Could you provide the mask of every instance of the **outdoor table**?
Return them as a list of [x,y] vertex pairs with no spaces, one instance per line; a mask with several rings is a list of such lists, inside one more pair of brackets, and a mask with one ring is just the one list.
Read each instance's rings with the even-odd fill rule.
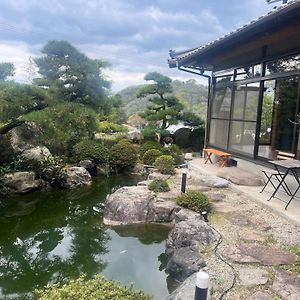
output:
[[[290,159],[292,160],[284,160],[270,161],[274,166],[274,167],[281,179],[278,185],[268,200],[268,201],[275,197],[276,194],[281,186],[283,187],[286,192],[290,197],[285,207],[285,211],[291,202],[295,197],[300,187],[300,180],[299,180],[297,171],[300,169],[300,161],[298,160],[294,160]],[[286,181],[285,181],[287,176],[289,173],[294,177],[298,185],[294,193],[291,192]],[[284,174],[280,172],[280,169],[284,170]]]

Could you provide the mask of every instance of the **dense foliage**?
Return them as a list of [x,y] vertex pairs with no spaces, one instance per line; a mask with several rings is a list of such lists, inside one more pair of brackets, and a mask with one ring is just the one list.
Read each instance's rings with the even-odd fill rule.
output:
[[174,158],[175,164],[179,164],[183,162],[182,152],[178,146],[174,144],[173,144],[168,147],[164,147],[162,148],[162,152],[166,155],[170,155]]
[[181,195],[177,198],[177,204],[181,206],[192,210],[196,212],[201,213],[205,211],[208,212],[211,210],[211,205],[207,197],[207,196],[200,192],[194,191],[188,191],[188,192]]
[[149,150],[154,149],[160,150],[162,149],[162,145],[157,142],[153,141],[148,141],[144,143],[143,143],[140,148],[140,153],[142,158],[143,157],[145,153]]
[[81,160],[91,160],[95,162],[95,163],[108,164],[110,159],[109,149],[105,146],[102,142],[93,140],[82,140],[74,146],[73,151],[73,158],[77,163]]
[[170,191],[170,188],[166,180],[160,179],[162,178],[156,178],[158,179],[154,179],[148,186],[149,190],[156,192],[166,192]]
[[106,280],[103,276],[98,275],[93,279],[87,280],[82,276],[76,280],[72,280],[68,283],[62,286],[54,285],[47,286],[45,290],[34,291],[38,299],[41,300],[88,300],[114,300],[118,299],[123,300],[151,300],[152,298],[140,291],[134,291],[132,288],[123,286],[115,282]]
[[143,156],[143,163],[147,165],[153,165],[156,159],[157,158],[163,154],[160,150],[155,149],[151,149],[147,151],[146,151],[144,155]]
[[99,132],[108,133],[123,132],[127,132],[128,130],[125,126],[117,124],[112,122],[107,121],[103,121],[99,123],[98,130]]
[[175,172],[175,163],[174,158],[170,155],[162,155],[156,159],[154,165],[158,170],[160,173],[165,174],[174,174]]
[[111,164],[115,169],[116,171],[128,169],[133,168],[136,163],[138,159],[138,151],[137,146],[125,140],[122,140],[119,142],[111,148]]
[[43,131],[43,144],[49,148],[52,153],[60,155],[65,155],[69,156],[71,154],[73,146],[82,139],[90,138],[97,129],[97,124],[96,115],[93,109],[77,103],[61,103],[38,112],[34,112],[27,116],[27,119],[36,123]]

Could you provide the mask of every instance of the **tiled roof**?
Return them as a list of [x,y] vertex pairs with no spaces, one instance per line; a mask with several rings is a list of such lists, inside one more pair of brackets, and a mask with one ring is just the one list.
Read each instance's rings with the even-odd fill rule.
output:
[[200,54],[205,52],[227,40],[234,38],[239,35],[254,28],[255,27],[275,17],[285,13],[292,9],[300,6],[300,0],[293,0],[274,9],[266,14],[261,16],[247,24],[217,39],[202,46],[187,50],[178,52],[173,50],[169,51],[170,58],[168,61],[169,66],[172,67],[179,66],[181,62]]

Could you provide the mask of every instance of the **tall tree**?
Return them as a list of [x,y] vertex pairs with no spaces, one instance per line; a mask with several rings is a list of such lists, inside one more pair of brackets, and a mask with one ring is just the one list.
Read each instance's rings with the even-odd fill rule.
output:
[[13,76],[15,72],[15,68],[13,64],[5,62],[6,63],[0,63],[0,81],[3,81],[7,79],[7,77],[11,77]]
[[107,101],[107,91],[110,85],[108,81],[104,79],[102,71],[107,65],[107,63],[98,59],[91,59],[76,49],[76,48],[66,41],[58,41],[54,40],[48,42],[42,49],[43,56],[34,60],[42,77],[35,80],[38,85],[43,87],[47,87],[50,93],[54,93],[55,97],[61,100],[65,100],[71,102],[76,102],[91,106],[92,108],[100,109],[106,106],[105,102]]
[[163,75],[156,72],[152,72],[145,75],[144,79],[147,81],[152,81],[153,83],[145,85],[137,92],[137,97],[140,98],[148,96],[151,103],[151,105],[140,115],[147,120],[153,123],[160,123],[160,128],[163,130],[167,128],[173,124],[177,124],[181,117],[181,113],[183,109],[183,105],[181,104],[177,98],[172,95],[172,88],[171,84],[172,80],[168,77]]

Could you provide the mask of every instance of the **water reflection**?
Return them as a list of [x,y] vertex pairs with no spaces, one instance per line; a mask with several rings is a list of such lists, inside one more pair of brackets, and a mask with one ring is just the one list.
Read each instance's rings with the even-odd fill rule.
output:
[[[137,178],[120,177],[97,182],[91,187],[73,191],[58,191],[43,193],[38,193],[10,199],[1,202],[0,219],[0,299],[11,299],[26,295],[36,288],[41,288],[48,283],[63,282],[71,278],[76,278],[84,272],[89,278],[98,273],[103,273],[112,279],[118,280],[124,283],[134,282],[137,287],[155,295],[158,300],[161,295],[167,295],[166,275],[161,264],[160,256],[164,250],[164,241],[170,228],[163,226],[155,227],[143,226],[139,227],[133,226],[116,228],[115,231],[107,228],[102,224],[101,208],[107,194],[117,186],[136,183]],[[147,280],[142,280],[146,273]]]

